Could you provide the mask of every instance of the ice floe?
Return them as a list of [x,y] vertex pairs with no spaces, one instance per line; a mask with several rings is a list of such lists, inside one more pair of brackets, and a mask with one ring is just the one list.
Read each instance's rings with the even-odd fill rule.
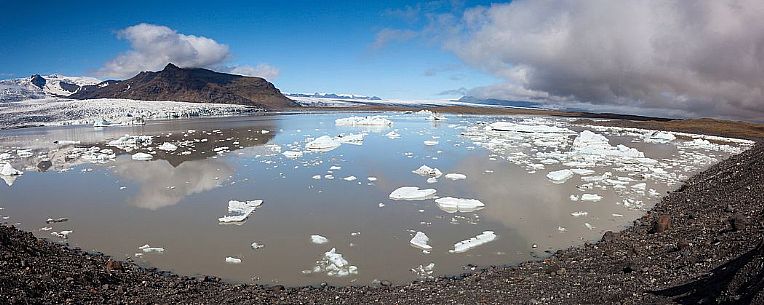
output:
[[0,169],[0,175],[5,176],[16,176],[21,175],[24,173],[22,171],[16,170],[16,169],[12,167],[10,163],[4,163]]
[[263,200],[242,201],[230,200],[228,204],[228,215],[218,218],[219,222],[224,223],[237,222],[241,222],[245,221],[250,214],[254,212],[256,208],[262,204]]
[[141,161],[149,161],[153,159],[153,157],[151,154],[143,153],[137,153],[132,155],[132,160]]
[[152,247],[148,244],[146,244],[137,248],[142,251],[144,253],[162,253],[166,250],[164,248],[158,247]]
[[329,241],[326,237],[319,235],[313,234],[315,235],[311,235],[311,242],[315,244],[324,244],[328,242]]
[[339,147],[341,143],[333,138],[328,136],[322,136],[311,141],[306,144],[306,149],[313,151],[330,151]]
[[561,170],[550,172],[546,175],[547,178],[552,181],[556,183],[563,183],[569,179],[574,175],[574,172],[568,169],[565,169]]
[[178,148],[177,146],[171,143],[167,142],[166,142],[161,145],[157,147],[157,149],[170,152],[177,150]]
[[400,187],[392,192],[389,196],[390,199],[397,200],[423,200],[432,198],[435,195],[436,191],[435,189],[419,189],[419,187]]
[[435,263],[432,263],[432,262],[427,265],[420,265],[417,267],[411,269],[411,273],[412,272],[419,278],[425,279],[428,278],[432,278],[434,273]]
[[602,196],[595,194],[584,194],[580,196],[580,200],[583,201],[597,202],[601,200],[602,198]]
[[430,177],[439,178],[442,174],[442,173],[439,169],[435,168],[430,168],[430,167],[426,165],[422,165],[422,166],[412,172],[418,175],[425,177]]
[[451,253],[462,253],[474,248],[492,241],[497,237],[493,231],[485,231],[480,234],[467,240],[464,240],[454,244],[454,249],[448,251]]
[[462,212],[471,212],[479,210],[486,206],[485,204],[478,200],[474,199],[468,199],[448,197],[444,197],[434,200],[440,209],[444,211],[449,213]]
[[444,178],[456,181],[454,180],[463,180],[467,178],[467,176],[463,174],[457,173],[448,173],[450,174],[446,174]]
[[358,268],[352,265],[344,258],[342,254],[336,252],[336,248],[333,248],[329,251],[324,253],[324,254],[320,260],[316,262],[316,266],[311,270],[303,273],[325,273],[329,276],[336,277],[344,277],[350,275],[358,274]]
[[354,116],[352,117],[336,119],[334,124],[337,126],[390,126],[393,124],[390,120],[383,116],[368,116],[362,117]]
[[281,154],[284,155],[286,158],[293,159],[299,158],[303,156],[303,153],[299,151],[285,151]]
[[243,261],[241,259],[233,257],[226,257],[225,260],[226,263],[233,264],[239,264]]
[[58,238],[67,239],[69,235],[70,234],[74,231],[71,230],[63,230],[59,232],[51,232],[51,235],[58,237]]
[[432,248],[429,244],[428,246],[429,238],[425,233],[421,232],[416,232],[416,233],[412,239],[410,240],[410,244],[415,247],[420,249],[426,251],[432,250]]

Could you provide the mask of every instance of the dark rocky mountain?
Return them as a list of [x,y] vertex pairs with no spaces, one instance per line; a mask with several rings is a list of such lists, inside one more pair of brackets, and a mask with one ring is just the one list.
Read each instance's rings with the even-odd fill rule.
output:
[[46,83],[46,79],[37,74],[30,76],[30,82],[37,87],[41,89],[43,89]]
[[262,78],[237,75],[222,73],[200,68],[181,68],[169,63],[162,71],[154,72],[142,72],[132,78],[121,81],[110,80],[95,85],[82,87],[78,92],[68,97],[76,99],[114,98],[155,101],[176,101],[202,103],[216,103],[248,105],[262,107],[268,109],[277,109],[298,106],[294,102],[282,94],[274,85]]

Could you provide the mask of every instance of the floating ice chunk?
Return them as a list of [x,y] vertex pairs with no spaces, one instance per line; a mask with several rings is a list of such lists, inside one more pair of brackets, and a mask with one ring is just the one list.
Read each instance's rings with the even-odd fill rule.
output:
[[225,260],[226,263],[233,264],[238,264],[242,262],[242,260],[238,258],[232,257],[226,257]]
[[316,175],[312,176],[312,179],[319,180],[321,179],[321,175]]
[[581,201],[586,201],[597,202],[601,200],[603,198],[599,195],[595,194],[584,194],[580,196]]
[[389,196],[390,199],[397,200],[423,200],[432,198],[435,195],[436,191],[435,189],[421,189],[421,190],[417,187],[400,187],[392,192]]
[[597,227],[595,227],[588,223],[583,224],[588,228],[586,229],[592,230],[596,228]]
[[344,178],[343,179],[343,180],[348,181],[355,181],[357,178],[354,176],[349,176]]
[[325,175],[324,178],[329,180],[333,180],[334,178],[334,176],[332,175]]
[[386,136],[391,139],[396,139],[400,138],[400,134],[399,134],[394,131],[391,131],[387,133]]
[[455,244],[453,250],[449,250],[450,253],[462,253],[467,251],[478,246],[485,244],[492,241],[496,239],[496,234],[492,231],[485,231],[480,234],[470,239],[461,241]]
[[306,144],[306,149],[313,151],[330,151],[338,147],[342,144],[329,136],[321,136]]
[[137,153],[132,155],[132,160],[141,161],[149,161],[153,159],[153,156],[149,154],[145,153]]
[[555,183],[563,183],[573,176],[574,172],[568,169],[565,169],[561,170],[550,172],[546,175],[547,178]]
[[449,213],[462,212],[471,212],[476,211],[482,209],[485,205],[481,201],[474,199],[467,199],[448,197],[445,197],[434,200],[440,209],[444,211]]
[[225,216],[218,219],[220,223],[238,222],[242,222],[262,204],[263,200],[242,201],[230,200],[228,204],[228,214]]
[[463,174],[457,173],[450,173],[445,175],[445,178],[452,180],[463,180],[467,178],[467,176]]
[[166,250],[164,248],[158,247],[151,247],[150,245],[146,244],[137,248],[140,250],[142,250],[143,253],[162,253]]
[[410,240],[410,244],[415,247],[423,250],[428,251],[432,249],[432,248],[429,244],[428,246],[429,239],[427,235],[425,233],[421,232],[416,232],[416,233],[412,239]]
[[429,146],[433,146],[438,144],[440,142],[433,140],[427,140],[423,141],[424,145]]
[[261,129],[261,134],[267,134],[271,132],[268,130],[263,129],[262,131]]
[[0,169],[0,175],[5,176],[16,176],[21,175],[24,173],[22,171],[16,170],[16,169],[12,167],[10,163],[4,163]]
[[623,145],[611,146],[608,139],[604,136],[595,133],[588,130],[584,130],[573,140],[573,154],[593,155],[602,157],[637,158],[643,158],[644,154],[636,149],[627,147]]
[[425,165],[422,165],[421,167],[413,171],[412,172],[418,175],[423,176],[427,176],[431,177],[438,178],[442,175],[442,173],[439,169],[435,168],[431,168]]
[[291,159],[295,159],[303,156],[303,153],[299,151],[286,151],[281,154],[283,155],[287,158]]
[[329,241],[326,237],[319,235],[314,235],[311,235],[311,242],[315,244],[324,244],[328,242]]
[[594,170],[586,169],[575,168],[577,169],[571,169],[572,172],[578,175],[583,176],[591,175],[595,173],[596,172]]
[[588,212],[582,211],[578,211],[576,212],[572,212],[571,215],[575,217],[587,216],[588,214]]
[[672,141],[676,139],[675,135],[669,132],[663,131],[654,131],[656,132],[651,132],[645,135],[646,136],[644,140],[645,142],[656,143],[667,143]]
[[165,151],[174,151],[178,149],[178,147],[172,143],[166,142],[164,143],[158,147],[157,148],[157,149]]
[[558,226],[557,230],[560,232],[565,232],[568,230],[564,227]]
[[357,134],[354,134],[340,135],[336,137],[335,138],[336,141],[341,143],[343,144],[362,145],[364,140],[365,134],[361,133]]
[[16,151],[17,156],[22,157],[20,158],[25,158],[33,156],[31,149],[20,149]]
[[385,206],[385,204],[383,203],[379,203],[378,206],[379,207],[381,208]]
[[64,231],[57,232],[53,232],[50,234],[59,238],[66,239],[67,239],[69,234],[70,234],[74,231],[70,230],[62,230]]
[[378,180],[378,178],[371,176],[366,178],[368,179],[367,180],[371,182],[374,182]]
[[576,195],[570,195],[570,197],[569,197],[571,201],[578,201],[579,199],[580,198]]
[[337,126],[391,126],[393,122],[382,116],[374,116],[358,117],[354,116],[352,117],[336,119],[334,124]]
[[339,253],[337,253],[335,248],[333,248],[329,251],[324,253],[323,257],[318,261],[316,262],[317,264],[312,271],[307,271],[307,273],[314,272],[326,272],[327,276],[342,277],[358,273],[357,267],[352,265]]
[[425,181],[429,184],[437,183],[438,180],[436,179],[438,178],[432,177],[429,178]]
[[573,133],[570,129],[553,126],[543,125],[529,125],[519,124],[508,122],[496,122],[489,125],[490,130],[499,131],[512,131],[526,133]]
[[0,160],[8,160],[13,158],[13,156],[9,153],[1,153],[0,156]]
[[642,191],[646,190],[646,183],[639,183],[631,186],[631,188],[638,190],[642,190]]
[[330,170],[339,170],[342,168],[338,166],[332,166],[331,165]]
[[253,242],[251,245],[251,248],[255,250],[258,249],[263,248],[264,246],[264,245],[257,242]]
[[416,277],[423,278],[431,278],[434,271],[435,264],[431,262],[431,263],[425,266],[421,265],[417,267],[411,269],[412,272],[418,276]]

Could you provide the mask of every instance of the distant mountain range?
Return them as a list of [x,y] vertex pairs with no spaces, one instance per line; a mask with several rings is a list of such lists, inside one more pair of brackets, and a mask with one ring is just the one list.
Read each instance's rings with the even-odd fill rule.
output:
[[485,105],[500,106],[518,108],[541,108],[542,104],[537,102],[525,101],[519,101],[498,99],[484,98],[479,98],[471,96],[464,96],[456,101],[465,103]]
[[11,102],[29,99],[36,99],[50,97],[67,97],[74,93],[78,92],[84,86],[93,85],[102,82],[97,79],[89,77],[72,77],[55,74],[44,76],[36,74],[26,78],[22,78],[5,80],[0,80],[0,102]]
[[163,70],[155,72],[142,72],[130,79],[119,81],[110,80],[84,87],[68,97],[75,99],[114,98],[155,101],[175,101],[201,103],[215,103],[249,105],[271,109],[277,109],[298,106],[294,102],[285,96],[271,83],[260,77],[250,77],[217,72],[200,68],[181,68],[169,63]]
[[370,96],[350,94],[345,94],[323,93],[315,93],[311,94],[301,93],[286,93],[285,96],[298,97],[323,98],[332,99],[342,99],[365,100],[383,100],[376,96]]

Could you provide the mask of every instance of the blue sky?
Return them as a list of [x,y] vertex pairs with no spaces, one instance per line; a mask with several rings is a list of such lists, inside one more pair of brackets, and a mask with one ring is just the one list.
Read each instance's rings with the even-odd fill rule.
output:
[[[425,21],[420,14],[405,15],[420,3],[407,1],[232,1],[228,2],[190,1],[175,2],[167,1],[48,1],[44,4],[28,1],[4,1],[0,21],[0,78],[24,77],[33,74],[97,75],[103,65],[130,48],[129,42],[116,36],[120,30],[142,23],[166,26],[182,34],[206,37],[228,46],[230,53],[224,64],[230,66],[267,64],[279,70],[278,76],[272,81],[285,92],[331,92],[376,95],[389,98],[444,98],[439,93],[448,90],[488,85],[496,81],[495,77],[464,65],[455,54],[442,49],[439,44],[425,39],[416,39],[387,44],[382,47],[374,47],[375,37],[380,30],[387,28],[410,28],[422,26]],[[468,2],[455,7],[471,7],[482,3]],[[449,11],[454,6],[444,5],[435,9]]]

